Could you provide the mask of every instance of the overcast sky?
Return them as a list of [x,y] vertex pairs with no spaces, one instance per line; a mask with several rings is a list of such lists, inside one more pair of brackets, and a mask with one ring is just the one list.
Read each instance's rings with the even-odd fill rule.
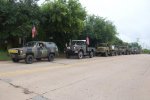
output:
[[150,0],[79,0],[83,6],[84,7],[86,7],[87,12],[90,14],[94,14],[99,16],[107,18],[107,19],[113,21],[116,26],[120,38],[126,42],[136,42],[138,38],[140,43],[140,44],[144,46],[144,48],[150,48]]
[[112,21],[116,26],[119,36],[123,41],[128,42],[136,42],[138,38],[139,39],[139,43],[145,48],[149,48],[150,50],[150,0],[79,0],[81,3],[83,7],[85,7],[88,14],[92,14],[107,18],[107,19]]

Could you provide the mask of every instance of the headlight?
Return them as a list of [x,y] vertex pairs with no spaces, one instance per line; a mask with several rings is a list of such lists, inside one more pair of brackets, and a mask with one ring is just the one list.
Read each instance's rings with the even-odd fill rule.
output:
[[74,46],[73,50],[74,49],[76,51],[78,51],[78,47]]
[[20,54],[24,53],[23,52],[23,50],[20,50]]
[[70,49],[70,47],[67,47],[67,49]]

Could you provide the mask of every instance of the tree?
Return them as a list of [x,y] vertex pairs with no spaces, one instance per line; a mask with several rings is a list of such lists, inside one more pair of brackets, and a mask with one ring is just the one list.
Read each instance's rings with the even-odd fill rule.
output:
[[87,16],[85,23],[85,25],[84,29],[82,33],[82,37],[86,38],[84,37],[89,36],[93,41],[100,42],[110,43],[111,44],[116,38],[116,33],[117,35],[116,28],[111,21],[107,20],[104,18],[98,16],[92,15],[93,16],[89,15],[91,16]]
[[121,45],[124,45],[124,43],[121,39],[116,36],[114,39],[113,44],[115,45],[119,45],[117,46]]
[[35,0],[18,0],[20,1],[14,0],[2,0],[0,4],[0,14],[1,12],[0,19],[0,25],[1,29],[0,30],[1,39],[3,40],[7,40],[10,45],[12,43],[15,44],[19,43],[17,42],[19,37],[23,37],[26,36],[31,37],[31,31],[33,23],[38,24],[39,22],[38,20],[39,8],[37,5]]
[[84,25],[84,21],[86,16],[86,12],[84,8],[81,5],[78,0],[70,0],[66,1],[62,0],[56,0],[54,1],[49,1],[42,5],[41,10],[42,12],[41,25],[44,30],[45,34],[46,32],[46,37],[53,37],[54,40],[60,48],[62,50],[64,47],[66,42],[73,38],[78,37],[82,30]]
[[129,44],[131,48],[132,47],[136,47],[140,49],[142,49],[141,45],[137,42],[133,42]]

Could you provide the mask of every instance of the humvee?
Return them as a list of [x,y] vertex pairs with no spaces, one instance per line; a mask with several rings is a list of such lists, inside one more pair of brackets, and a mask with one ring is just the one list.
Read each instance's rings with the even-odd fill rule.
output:
[[82,59],[84,55],[85,56],[89,56],[91,58],[94,56],[95,52],[95,48],[93,47],[89,47],[86,42],[86,40],[72,40],[70,45],[66,47],[66,52],[65,50],[66,56],[66,58],[70,58],[70,56],[76,56],[80,59]]
[[57,56],[58,52],[58,48],[57,45],[53,42],[49,42],[37,41],[33,41],[26,43],[23,47],[19,48],[13,48],[8,50],[9,53],[11,57],[13,62],[19,62],[19,60],[25,60],[26,63],[29,64],[33,63],[34,59],[38,60],[38,61],[42,59],[43,58],[47,58],[49,62],[50,61],[53,61],[56,54]]

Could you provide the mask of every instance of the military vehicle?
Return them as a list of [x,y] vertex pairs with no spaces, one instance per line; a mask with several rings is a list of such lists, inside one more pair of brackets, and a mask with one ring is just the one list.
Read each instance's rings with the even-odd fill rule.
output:
[[131,49],[131,53],[134,54],[140,54],[141,53],[141,49],[137,47],[132,47]]
[[9,53],[11,57],[13,62],[19,62],[19,60],[25,60],[26,63],[29,64],[33,63],[34,59],[38,60],[38,61],[42,59],[42,58],[46,58],[50,61],[53,61],[56,54],[57,56],[58,52],[58,48],[57,45],[53,42],[49,42],[37,41],[33,41],[26,43],[23,47],[19,48],[13,48],[8,50]]
[[118,46],[118,55],[126,55],[131,54],[131,51],[129,47],[127,46]]
[[66,47],[66,51],[65,51],[67,59],[68,58],[70,58],[70,56],[76,56],[80,59],[82,59],[84,55],[85,56],[89,56],[91,58],[94,56],[95,52],[95,48],[93,47],[89,47],[86,40],[72,40],[70,43],[70,45]]
[[96,50],[96,55],[100,55],[99,54],[106,56],[106,57],[110,55],[111,56],[117,55],[117,52],[118,50],[115,45],[109,45],[106,43],[99,43],[98,45],[97,43]]

